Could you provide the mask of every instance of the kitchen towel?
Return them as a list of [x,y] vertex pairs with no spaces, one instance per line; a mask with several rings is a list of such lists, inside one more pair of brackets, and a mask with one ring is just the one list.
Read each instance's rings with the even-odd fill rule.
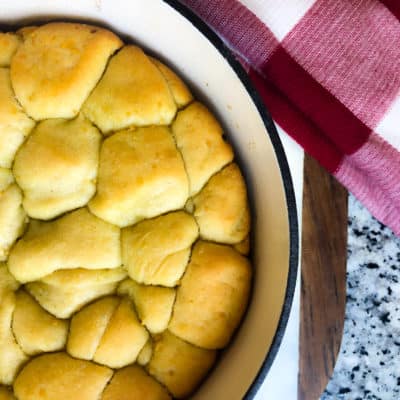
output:
[[311,155],[316,159],[360,200],[376,218],[400,236],[400,0],[181,0],[218,34],[228,46],[247,67],[247,71],[275,121]]

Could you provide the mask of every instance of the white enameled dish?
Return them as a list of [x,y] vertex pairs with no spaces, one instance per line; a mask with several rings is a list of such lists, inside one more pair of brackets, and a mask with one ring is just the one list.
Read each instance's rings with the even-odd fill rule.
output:
[[176,0],[2,0],[1,5],[0,23],[3,29],[51,20],[74,20],[102,25],[119,34],[125,41],[136,43],[171,66],[189,85],[197,97],[206,103],[218,117],[224,128],[229,141],[233,144],[240,164],[247,181],[252,208],[253,227],[252,238],[252,253],[254,272],[252,298],[246,315],[230,346],[222,354],[218,363],[192,398],[198,400],[211,400],[253,398],[272,364],[280,344],[288,318],[296,281],[298,250],[298,234],[295,198],[289,169],[283,148],[270,117],[243,70],[224,43],[195,16]]

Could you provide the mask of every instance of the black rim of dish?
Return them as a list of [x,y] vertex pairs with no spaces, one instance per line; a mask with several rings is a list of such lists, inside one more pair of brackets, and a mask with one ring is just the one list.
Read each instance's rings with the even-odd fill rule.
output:
[[245,87],[257,108],[266,128],[275,151],[280,169],[285,191],[289,223],[290,248],[289,269],[287,284],[284,302],[276,332],[269,350],[258,373],[243,398],[247,400],[253,399],[258,391],[271,367],[280,347],[287,325],[292,304],[297,279],[298,259],[298,243],[299,239],[296,203],[292,180],[289,167],[283,147],[274,123],[269,113],[255,88],[244,70],[231,51],[217,35],[213,30],[208,27],[201,19],[188,8],[177,0],[163,0],[192,23],[212,44],[229,63]]

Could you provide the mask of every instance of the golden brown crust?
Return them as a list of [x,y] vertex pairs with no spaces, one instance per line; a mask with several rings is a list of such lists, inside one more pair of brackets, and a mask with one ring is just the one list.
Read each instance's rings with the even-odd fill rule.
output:
[[117,282],[105,283],[97,285],[92,285],[80,287],[69,286],[65,287],[56,285],[50,285],[40,281],[26,283],[25,288],[36,300],[44,309],[56,317],[61,319],[70,318],[73,314],[92,301],[98,298],[115,293],[118,284]]
[[200,347],[211,349],[223,348],[227,345],[245,310],[250,290],[251,273],[249,261],[229,246],[200,241],[195,245],[189,265],[178,291],[173,315],[169,327],[170,331],[181,338]]
[[91,120],[106,134],[132,126],[165,125],[170,124],[176,113],[176,105],[165,81],[161,73],[139,47],[130,45],[122,48],[111,60],[102,78],[87,100],[83,108],[83,112]]
[[120,233],[118,228],[92,215],[87,209],[83,208],[50,222],[32,222],[23,238],[13,247],[8,260],[8,265],[11,273],[21,282],[29,282],[39,279],[60,269],[71,269],[83,266],[88,269],[115,268],[121,266],[120,245],[119,237]]
[[218,122],[205,106],[198,102],[194,102],[184,109],[178,112],[176,119],[172,125],[172,131],[176,141],[177,145],[181,152],[189,179],[190,187],[190,195],[194,195],[198,193],[212,175],[218,171],[225,165],[232,161],[233,157],[233,152],[231,146],[223,140],[222,133],[222,129]]
[[0,146],[0,167],[7,168],[11,167],[14,157],[17,151],[34,126],[34,122],[28,117],[15,99],[11,85],[9,69],[4,68],[0,68]]
[[177,75],[177,74],[164,64],[155,58],[149,57],[151,60],[158,68],[166,80],[173,97],[179,109],[184,107],[193,100],[193,97],[187,86],[185,84]]
[[2,386],[0,386],[0,400],[16,400],[16,399],[13,394],[12,390],[6,387]]
[[17,98],[29,115],[36,120],[40,120],[48,118],[71,118],[77,115],[83,103],[101,76],[109,58],[122,44],[119,38],[109,31],[100,28],[87,25],[71,23],[49,23],[31,31],[17,51],[11,62],[11,80]]
[[70,332],[68,339],[67,350],[71,356],[87,360],[92,360],[113,314],[121,301],[116,297],[106,297],[87,306],[80,311],[71,319]]
[[[121,131],[106,139],[101,147],[98,183],[96,196],[89,203],[89,208],[94,214],[107,221],[121,227],[128,226],[146,218],[151,218],[160,214],[183,207],[188,197],[188,183],[182,159],[175,146],[172,136],[167,128],[154,126],[135,130],[127,130]],[[124,168],[119,167],[124,164]]]
[[140,352],[145,345],[149,338],[149,335],[145,328],[141,325],[134,310],[133,305],[130,300],[123,298],[111,318],[93,358],[98,363],[106,365],[112,368],[120,368],[135,362]]
[[216,242],[233,244],[243,241],[248,234],[250,229],[250,215],[247,198],[246,185],[238,167],[235,163],[232,163],[213,176],[208,182],[198,195],[193,198],[194,208],[194,215],[199,226],[200,230],[200,234],[203,239]]
[[14,390],[16,397],[20,400],[98,400],[105,387],[112,376],[113,372],[111,369],[86,361],[74,359],[69,356],[65,353],[53,353],[39,356],[28,363],[19,374],[14,383]]
[[247,255],[249,254],[250,250],[250,238],[249,236],[245,236],[247,237],[241,241],[242,242],[237,243],[233,246],[238,252],[246,256]]
[[5,67],[10,65],[12,58],[21,42],[21,40],[19,36],[13,33],[4,33],[0,32],[0,67]]
[[0,384],[10,385],[12,384],[17,373],[20,368],[28,359],[28,358],[17,343],[12,332],[12,319],[16,303],[15,293],[8,290],[3,290],[0,306]]
[[22,350],[28,355],[32,355],[44,352],[51,352],[60,350],[64,348],[67,338],[69,323],[65,320],[60,320],[48,313],[29,295],[22,290],[16,293],[16,306],[13,314],[12,329],[15,337]]
[[14,160],[13,171],[16,180],[24,193],[24,207],[30,217],[46,220],[56,217],[65,212],[84,206],[95,193],[99,151],[101,135],[96,128],[81,116],[72,120],[57,119],[47,120],[39,123],[19,150]]
[[167,327],[172,314],[173,307],[175,300],[176,292],[174,289],[164,287],[140,285],[130,279],[128,279],[121,283],[118,289],[118,294],[123,295],[127,295],[131,298],[135,305],[139,318],[144,326],[153,334],[162,333]]
[[0,192],[2,192],[6,189],[14,182],[14,178],[12,173],[10,169],[0,167]]
[[128,271],[130,277],[140,283],[151,285],[160,285],[170,287],[175,286],[183,274],[189,259],[191,247],[198,235],[198,228],[193,217],[182,211],[178,211],[141,222],[134,226],[123,229],[121,236],[123,262]]
[[65,288],[75,288],[75,289],[118,282],[122,281],[127,275],[127,271],[122,267],[111,269],[98,269],[90,270],[82,268],[78,268],[70,270],[60,270],[53,273],[42,278],[41,282],[51,285],[58,286]]
[[155,380],[144,371],[144,370],[137,366],[130,366],[119,370],[114,375],[110,383],[106,388],[103,395],[102,400],[171,400],[171,398],[165,389]]
[[10,249],[19,236],[23,233],[26,224],[26,214],[22,206],[22,192],[16,184],[10,184],[4,191],[0,191],[0,261],[5,261],[9,254]]
[[176,337],[167,330],[162,335],[160,339],[156,340],[152,358],[147,368],[150,374],[165,386],[178,399],[187,397],[198,385],[206,375],[209,370],[215,362],[216,352],[211,350],[207,350],[196,347]]
[[24,40],[32,33],[37,29],[38,29],[38,26],[37,26],[31,25],[33,26],[28,26],[22,27],[19,29],[18,29],[16,33]]
[[149,338],[149,339],[138,355],[137,360],[136,362],[140,365],[143,366],[147,365],[149,363],[152,356],[153,350],[153,342],[151,338]]

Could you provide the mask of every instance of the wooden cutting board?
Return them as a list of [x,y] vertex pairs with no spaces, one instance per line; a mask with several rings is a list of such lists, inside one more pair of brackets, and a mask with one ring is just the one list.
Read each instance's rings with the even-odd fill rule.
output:
[[309,156],[305,156],[304,167],[303,209],[302,222],[301,281],[300,340],[300,347],[298,400],[318,400],[324,390],[332,374],[342,338],[346,297],[347,222],[347,191]]

